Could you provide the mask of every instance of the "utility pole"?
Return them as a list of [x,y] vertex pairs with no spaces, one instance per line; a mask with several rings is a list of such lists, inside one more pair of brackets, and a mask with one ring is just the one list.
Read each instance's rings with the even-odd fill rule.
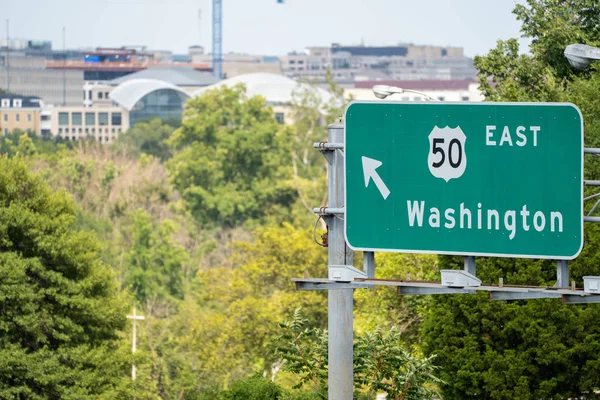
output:
[[[144,320],[145,318],[144,316],[140,316],[136,314],[136,309],[134,306],[133,311],[133,315],[128,315],[127,318],[133,320],[132,346],[132,354],[134,354],[135,353],[137,349],[136,344],[137,339],[136,336],[137,336],[136,327],[137,320]],[[136,369],[135,364],[132,364],[132,380],[136,380]]]
[[[339,400],[352,400],[353,396],[353,289],[333,289],[328,291],[328,398]],[[334,216],[328,219],[329,230],[328,235],[328,265],[353,265],[353,252],[346,244],[344,232],[344,220]],[[339,149],[335,151],[328,170],[328,208],[343,208],[345,203],[344,156],[343,150]],[[344,143],[344,123],[335,123],[328,126],[328,143]]]
[[10,45],[9,24],[9,20],[7,17],[6,22],[6,35],[7,39],[6,48],[6,59],[5,63],[6,67],[7,87],[7,93],[10,93],[10,64],[9,59]]
[[198,12],[198,45],[201,46],[202,46],[202,22],[201,18],[202,14],[202,11],[199,7]]
[[66,106],[66,63],[67,59],[66,46],[66,29],[63,25],[62,34],[63,32],[63,106]]

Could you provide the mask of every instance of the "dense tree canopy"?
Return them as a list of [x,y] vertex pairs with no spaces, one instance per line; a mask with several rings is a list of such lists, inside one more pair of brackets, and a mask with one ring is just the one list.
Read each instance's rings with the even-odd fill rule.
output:
[[296,200],[291,171],[291,131],[288,127],[278,124],[271,108],[266,106],[264,97],[247,98],[243,85],[210,91],[189,101],[182,125],[169,140],[175,154],[167,164],[174,185],[181,193],[193,215],[203,224],[222,224],[228,226],[235,226],[248,220],[260,220],[280,214],[290,207]]
[[99,244],[94,235],[75,231],[73,227],[75,212],[73,201],[63,192],[54,193],[37,177],[31,175],[22,159],[2,156],[0,162],[0,319],[0,398],[58,399],[81,399],[114,398],[127,369],[126,359],[119,350],[118,331],[124,327],[125,311],[111,272],[98,258]]

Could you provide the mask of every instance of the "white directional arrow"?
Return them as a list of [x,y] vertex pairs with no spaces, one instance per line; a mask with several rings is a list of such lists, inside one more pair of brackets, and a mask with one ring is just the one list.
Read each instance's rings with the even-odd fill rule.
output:
[[368,187],[369,181],[372,179],[378,189],[385,200],[390,195],[390,191],[385,184],[379,175],[375,170],[382,165],[382,162],[377,160],[362,156],[362,161],[365,183],[365,187]]

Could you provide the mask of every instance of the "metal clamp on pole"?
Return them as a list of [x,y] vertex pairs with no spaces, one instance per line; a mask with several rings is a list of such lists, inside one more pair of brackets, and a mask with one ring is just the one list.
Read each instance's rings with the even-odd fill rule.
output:
[[313,208],[313,213],[320,215],[343,215],[345,212],[344,208],[336,208],[324,207],[320,207],[318,208]]
[[313,148],[319,149],[321,151],[333,151],[337,149],[344,149],[344,144],[342,143],[330,143],[326,141],[320,141],[322,142],[317,142],[313,143]]

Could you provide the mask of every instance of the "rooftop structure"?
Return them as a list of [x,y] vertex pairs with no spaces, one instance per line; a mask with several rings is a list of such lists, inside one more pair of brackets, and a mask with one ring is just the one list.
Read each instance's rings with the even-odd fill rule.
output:
[[152,67],[112,80],[107,82],[107,84],[115,86],[119,85],[130,80],[143,79],[150,79],[163,81],[179,87],[190,87],[195,90],[201,87],[212,85],[218,81],[210,73],[199,71],[190,66],[161,66],[159,67]]
[[267,103],[272,105],[281,104],[290,105],[293,101],[294,93],[300,90],[314,90],[323,103],[331,100],[331,95],[326,90],[319,88],[315,88],[307,84],[296,81],[282,75],[267,73],[255,73],[242,75],[224,80],[218,83],[196,91],[193,95],[196,96],[203,93],[207,90],[223,86],[233,87],[238,84],[243,84],[246,88],[246,92],[249,97],[257,96],[261,96],[265,98]]
[[162,81],[150,79],[136,79],[127,81],[118,86],[109,93],[109,96],[112,101],[129,112],[129,122],[131,126],[140,121],[144,121],[154,118],[159,118],[165,120],[181,120],[185,103],[191,96],[182,89],[169,83]]

